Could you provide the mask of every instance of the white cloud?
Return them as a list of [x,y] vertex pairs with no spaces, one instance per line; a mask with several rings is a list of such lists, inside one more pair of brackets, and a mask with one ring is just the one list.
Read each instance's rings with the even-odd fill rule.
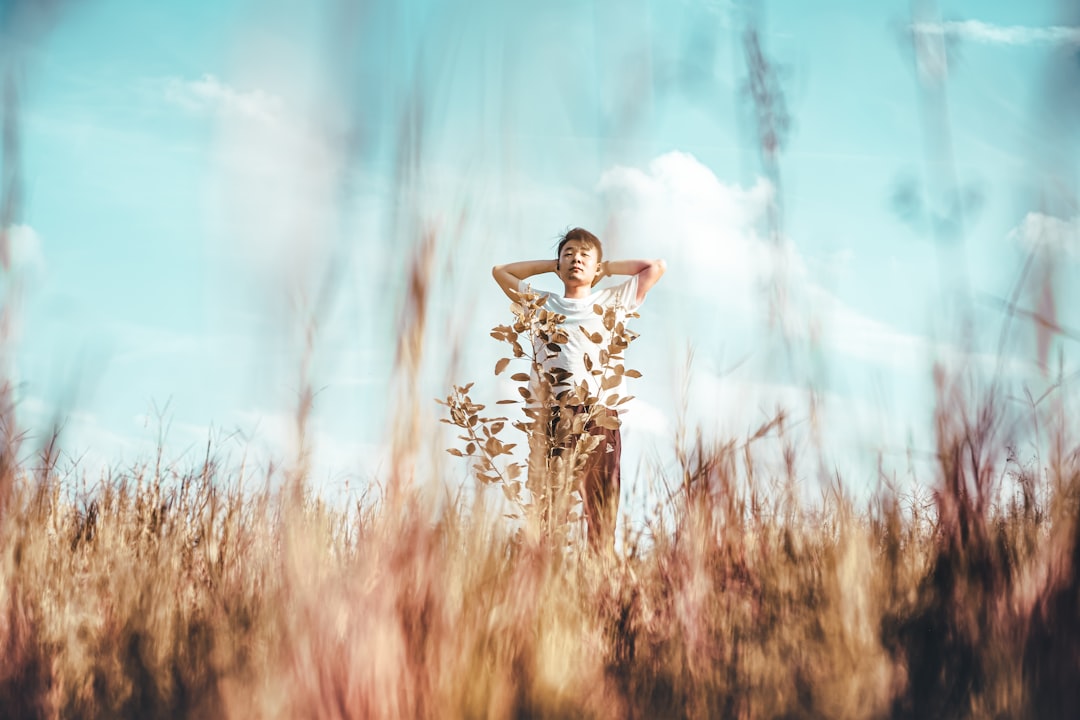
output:
[[1018,243],[1027,251],[1045,251],[1058,256],[1065,255],[1075,259],[1080,255],[1080,216],[1067,220],[1037,212],[1029,212],[1017,227],[1010,231],[1008,237]]
[[315,119],[296,112],[297,103],[278,99],[294,97],[287,87],[275,88],[281,92],[235,95],[210,82],[203,87],[204,94],[230,109],[217,114],[217,130],[206,198],[213,238],[219,242],[212,247],[213,256],[229,258],[231,275],[241,288],[247,282],[268,294],[257,300],[290,303],[295,310],[298,299],[311,297],[327,262],[337,232],[339,185],[344,169],[344,156],[337,138]]
[[[773,188],[763,179],[748,189],[723,184],[711,170],[687,153],[672,152],[654,159],[646,170],[618,167],[604,173],[599,185],[612,207],[618,232],[618,255],[666,257],[669,269],[663,292],[689,296],[680,311],[687,314],[682,323],[694,342],[707,348],[710,340],[723,333],[725,346],[736,355],[761,350],[766,339],[770,302],[777,304],[779,326],[788,338],[824,343],[828,352],[894,366],[928,358],[929,346],[924,339],[899,331],[852,308],[815,283],[796,247],[786,240],[777,245],[758,232],[773,197]],[[723,328],[715,327],[716,318],[722,318]]]
[[[316,122],[309,122],[296,111],[298,91],[284,80],[262,75],[251,82],[260,88],[242,92],[210,74],[199,80],[171,79],[165,83],[165,98],[193,112],[211,113],[216,121],[216,136],[207,193],[211,224],[228,243],[212,247],[214,256],[225,256],[240,263],[240,268],[230,267],[230,276],[242,283],[246,281],[292,301],[309,293],[312,274],[320,272],[331,230],[335,180],[341,170],[340,154]],[[237,268],[246,274],[235,276]]]
[[283,109],[283,102],[277,95],[258,89],[247,91],[240,91],[221,81],[212,74],[207,74],[198,80],[186,80],[178,78],[170,78],[164,81],[164,95],[167,100],[190,111],[220,113],[224,115],[233,115],[263,122],[274,122],[280,119]]
[[[152,442],[147,436],[118,431],[96,413],[72,409],[63,410],[37,396],[29,395],[21,398],[17,409],[20,427],[26,433],[21,453],[25,462],[41,450],[55,429],[60,431],[60,455],[58,459],[58,471],[93,483],[113,469],[125,469],[127,464],[147,460],[153,457]],[[36,464],[33,460],[28,466]]]
[[[721,351],[729,358],[748,357],[756,372],[768,375],[771,357],[778,352],[818,353],[835,369],[867,371],[867,367],[908,376],[938,361],[957,368],[973,362],[992,370],[998,362],[993,356],[972,354],[922,333],[905,331],[877,319],[831,293],[818,280],[823,270],[812,271],[793,243],[785,240],[777,246],[760,232],[774,189],[763,179],[748,189],[725,184],[709,169],[688,153],[672,152],[654,159],[645,170],[617,166],[602,175],[599,188],[609,201],[618,231],[614,250],[619,256],[666,257],[669,267],[660,293],[681,298],[660,327],[668,342],[682,347],[688,339],[700,352]],[[1067,222],[1032,213],[1016,232],[1026,241],[1050,242],[1075,254],[1080,233],[1080,219]],[[795,346],[778,347],[769,329],[771,320]],[[779,317],[770,318],[770,302],[778,305]],[[643,311],[643,322],[653,306],[650,302]],[[850,260],[841,253],[838,263]]]
[[[309,475],[315,486],[324,487],[328,478],[333,482],[343,477],[353,476],[363,480],[379,477],[390,465],[390,448],[383,444],[350,437],[347,427],[316,414],[309,418],[306,428],[306,444],[309,454]],[[271,463],[278,467],[291,467],[299,457],[299,437],[295,413],[280,411],[249,410],[235,413],[236,427],[244,432],[244,450],[253,467],[265,468]]]
[[989,44],[1023,45],[1034,44],[1065,44],[1080,45],[1080,28],[1061,26],[1037,27],[1011,26],[999,26],[975,20],[964,21],[930,22],[916,23],[911,27],[915,33],[926,36],[957,37]]
[[11,226],[7,229],[6,248],[11,271],[23,275],[36,275],[44,270],[45,264],[40,235],[31,227],[27,225],[21,224]]
[[[8,313],[10,326],[6,329],[12,342],[22,337],[25,319],[22,309],[26,289],[33,289],[43,272],[45,265],[41,247],[41,238],[34,229],[26,225],[12,225],[0,232],[0,252],[3,256],[3,261],[0,265],[0,276],[8,287],[0,294],[1,302],[9,302],[14,311]],[[6,363],[4,353],[0,353],[0,363]],[[17,368],[10,368],[8,372],[18,373]]]
[[664,256],[680,278],[677,290],[712,299],[721,294],[730,307],[733,303],[740,311],[747,311],[753,303],[753,289],[773,265],[776,254],[759,236],[757,230],[772,199],[773,189],[767,181],[761,180],[748,189],[722,184],[712,171],[691,155],[680,152],[670,152],[653,160],[646,170],[617,166],[602,175],[598,188],[612,207],[618,229],[619,254],[649,257]]
[[[165,102],[211,121],[215,132],[203,198],[209,231],[206,236],[209,256],[223,265],[227,293],[236,293],[245,312],[278,314],[302,309],[317,291],[317,282],[323,277],[338,224],[339,185],[345,168],[340,136],[323,110],[335,100],[324,100],[314,88],[321,87],[315,79],[296,70],[308,65],[300,48],[287,44],[274,48],[272,63],[265,48],[246,57],[231,73],[245,81],[234,86],[209,73],[198,79],[171,77],[153,84]],[[308,115],[298,108],[312,108]]]
[[620,413],[624,421],[624,428],[634,432],[640,432],[663,438],[669,437],[672,429],[666,413],[659,407],[640,398],[636,398],[629,403],[626,410]]

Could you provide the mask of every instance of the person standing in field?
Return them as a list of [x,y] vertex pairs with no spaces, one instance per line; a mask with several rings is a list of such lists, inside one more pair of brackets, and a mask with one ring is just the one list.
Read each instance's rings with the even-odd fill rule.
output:
[[[574,387],[584,381],[594,388],[599,380],[589,370],[600,366],[599,347],[578,328],[583,328],[589,333],[604,332],[603,317],[594,311],[597,305],[606,311],[612,309],[621,323],[641,306],[647,294],[667,269],[662,259],[604,261],[601,241],[593,233],[581,228],[572,228],[560,238],[555,259],[516,262],[493,267],[492,275],[510,300],[518,301],[518,293],[533,292],[527,278],[550,272],[557,274],[564,287],[563,295],[548,294],[544,302],[544,309],[567,317],[563,324],[569,339],[558,354],[548,355],[541,346],[538,357],[546,369],[561,368],[571,373],[568,382]],[[590,421],[584,431],[601,436],[600,444],[590,453],[580,477],[580,487],[588,529],[589,543],[595,548],[612,547],[621,483],[621,437],[619,428],[606,428]],[[596,283],[608,276],[629,276],[626,280],[613,287],[595,289]],[[589,411],[584,407],[574,407],[574,413]],[[614,415],[615,409],[603,408],[602,412]],[[599,387],[590,393],[599,396]]]

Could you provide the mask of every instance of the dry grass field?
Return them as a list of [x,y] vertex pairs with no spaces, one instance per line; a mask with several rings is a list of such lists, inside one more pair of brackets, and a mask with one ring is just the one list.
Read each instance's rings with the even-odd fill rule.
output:
[[193,717],[790,718],[1073,717],[1080,709],[1080,525],[1076,523],[1080,468],[1076,439],[1064,436],[1065,420],[1042,419],[1054,453],[1036,466],[1017,462],[998,441],[1001,416],[993,402],[967,403],[943,390],[937,417],[938,468],[926,506],[882,493],[868,507],[854,508],[840,496],[812,508],[769,501],[768,478],[737,479],[747,446],[701,443],[684,454],[679,493],[643,534],[627,535],[621,556],[599,554],[513,532],[513,524],[485,506],[498,492],[455,504],[420,490],[401,489],[390,498],[345,509],[327,507],[294,475],[276,491],[242,491],[239,473],[208,462],[183,474],[152,463],[112,475],[77,493],[47,463],[13,464],[10,444],[3,463],[3,514],[0,525],[0,715],[7,717]]

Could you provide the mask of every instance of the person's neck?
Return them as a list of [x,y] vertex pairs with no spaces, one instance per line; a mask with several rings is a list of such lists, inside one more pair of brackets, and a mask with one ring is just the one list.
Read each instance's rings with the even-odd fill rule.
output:
[[571,299],[583,299],[588,297],[591,293],[592,287],[586,284],[576,284],[572,285],[564,283],[564,298]]

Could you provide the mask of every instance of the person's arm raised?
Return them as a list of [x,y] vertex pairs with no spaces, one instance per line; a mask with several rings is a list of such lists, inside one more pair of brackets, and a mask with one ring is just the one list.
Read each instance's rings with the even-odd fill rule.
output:
[[602,275],[637,275],[637,294],[636,301],[639,306],[649,291],[666,271],[666,262],[662,259],[655,259],[649,260],[638,259],[634,260],[625,260],[605,261],[602,265]]
[[512,300],[516,301],[520,282],[527,278],[544,273],[556,271],[556,259],[524,261],[494,266],[491,274],[507,296]]

